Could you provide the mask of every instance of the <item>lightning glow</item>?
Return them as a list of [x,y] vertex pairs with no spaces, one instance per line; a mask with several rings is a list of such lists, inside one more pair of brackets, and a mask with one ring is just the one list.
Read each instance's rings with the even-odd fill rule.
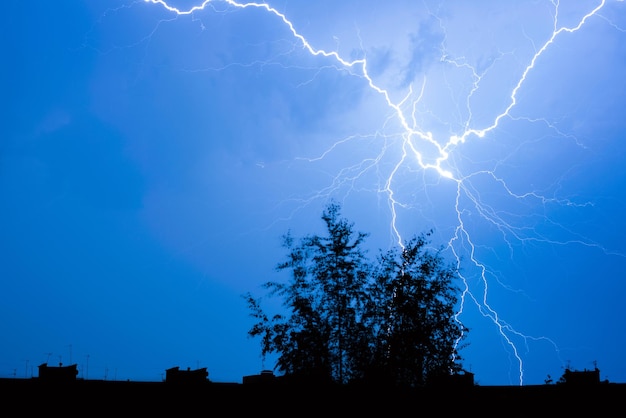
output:
[[[412,172],[415,179],[433,172],[443,188],[454,190],[454,206],[455,226],[446,243],[447,249],[454,256],[461,271],[460,277],[464,283],[458,319],[462,317],[468,304],[473,304],[484,318],[489,320],[512,356],[516,372],[516,384],[524,384],[526,366],[521,351],[528,348],[516,343],[540,340],[549,343],[558,355],[559,346],[546,336],[529,336],[518,330],[492,307],[491,288],[493,279],[499,277],[477,254],[478,242],[468,224],[472,222],[470,215],[479,217],[497,231],[511,253],[515,243],[541,242],[557,245],[579,245],[597,248],[608,253],[602,246],[574,233],[572,239],[558,240],[538,231],[529,234],[528,227],[518,227],[504,216],[507,210],[495,208],[484,199],[480,186],[482,180],[495,184],[512,202],[537,201],[544,205],[550,203],[565,207],[590,205],[590,202],[580,202],[548,196],[536,191],[517,192],[495,169],[468,169],[458,162],[463,157],[462,148],[474,142],[481,142],[499,129],[505,120],[511,121],[524,119],[531,124],[545,125],[558,137],[568,137],[546,119],[526,118],[514,114],[519,98],[530,76],[540,67],[543,56],[563,38],[582,30],[594,18],[606,19],[600,14],[608,1],[600,1],[587,12],[568,24],[562,23],[560,1],[548,2],[552,13],[552,26],[549,34],[541,44],[535,46],[535,52],[517,74],[510,90],[500,92],[503,98],[501,107],[484,123],[476,122],[486,117],[474,118],[475,110],[471,100],[480,89],[491,67],[478,69],[463,58],[449,55],[442,43],[440,62],[471,74],[471,85],[465,87],[468,92],[464,98],[464,116],[457,131],[443,135],[422,128],[423,114],[428,110],[428,104],[424,102],[424,92],[430,81],[425,75],[418,85],[410,83],[399,99],[370,72],[370,62],[364,52],[358,59],[346,59],[338,51],[317,48],[298,29],[287,15],[266,3],[209,0],[185,9],[174,7],[164,0],[143,0],[147,3],[162,8],[176,16],[194,15],[203,11],[216,11],[215,6],[237,9],[259,9],[274,17],[277,24],[287,28],[296,44],[310,55],[326,62],[330,59],[335,67],[363,80],[363,86],[381,98],[388,113],[388,123],[399,127],[393,135],[380,131],[366,139],[380,141],[380,152],[353,165],[344,167],[334,175],[329,186],[316,192],[310,200],[327,196],[339,190],[341,185],[352,183],[369,172],[376,171],[382,179],[373,192],[384,196],[390,212],[390,230],[398,244],[403,245],[404,239],[401,224],[402,210],[412,207],[399,190],[405,184],[401,173]],[[308,157],[303,160],[311,163],[322,161],[338,151],[340,147],[365,138],[359,134],[335,141],[317,157]],[[381,165],[382,159],[389,159],[392,154],[394,159],[385,169]],[[467,261],[471,268],[467,273],[461,267]]]

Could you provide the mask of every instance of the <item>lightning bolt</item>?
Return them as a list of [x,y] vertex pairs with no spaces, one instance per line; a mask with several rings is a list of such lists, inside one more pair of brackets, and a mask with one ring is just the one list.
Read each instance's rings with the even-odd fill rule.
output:
[[[433,182],[448,190],[453,190],[453,206],[454,226],[446,247],[456,260],[463,286],[457,320],[463,315],[468,304],[476,306],[480,314],[491,322],[510,351],[515,366],[517,384],[523,385],[525,365],[518,340],[524,342],[542,340],[553,346],[556,353],[560,349],[550,338],[528,336],[517,330],[494,309],[490,302],[490,287],[493,278],[501,285],[505,286],[480,258],[470,223],[477,216],[497,231],[512,253],[515,242],[527,243],[536,242],[564,245],[575,244],[599,248],[605,251],[600,245],[571,233],[574,238],[563,241],[551,239],[549,232],[529,234],[529,227],[519,227],[506,218],[514,214],[493,207],[480,191],[484,181],[494,185],[513,202],[534,201],[568,207],[590,205],[542,195],[536,192],[518,192],[494,169],[475,170],[464,167],[460,150],[469,143],[482,140],[501,127],[503,121],[525,121],[532,124],[542,124],[552,130],[557,137],[568,137],[547,120],[520,117],[514,114],[520,92],[546,52],[560,39],[580,30],[594,17],[601,17],[600,13],[607,1],[602,0],[572,24],[562,25],[560,1],[556,0],[549,2],[552,13],[552,26],[550,35],[535,51],[507,93],[499,112],[485,123],[477,122],[473,111],[472,100],[496,61],[481,70],[462,57],[455,57],[447,52],[442,41],[440,63],[468,72],[473,80],[469,83],[459,129],[450,134],[439,134],[423,129],[424,98],[429,79],[424,76],[419,85],[409,84],[397,100],[390,89],[382,88],[370,72],[369,62],[364,51],[358,59],[345,59],[337,50],[316,49],[296,28],[287,15],[266,3],[208,0],[187,9],[174,7],[164,0],[144,0],[144,2],[161,7],[175,16],[192,15],[210,9],[217,12],[216,5],[220,4],[228,9],[259,9],[275,17],[280,25],[286,27],[299,47],[311,56],[332,63],[333,67],[361,79],[370,91],[381,97],[388,112],[385,128],[395,131],[393,135],[380,131],[370,135],[353,135],[335,142],[317,157],[303,159],[311,164],[322,161],[346,145],[356,141],[377,142],[381,147],[379,153],[340,170],[327,187],[304,199],[304,203],[335,193],[343,186],[350,188],[367,173],[374,171],[383,178],[374,192],[384,196],[390,212],[390,233],[401,246],[404,242],[400,219],[403,211],[413,207],[403,196],[402,186],[405,174]],[[392,159],[387,174],[382,175],[381,161]],[[470,265],[469,273],[464,272],[465,257]],[[553,222],[552,227],[566,229],[562,226]],[[432,16],[437,20],[437,13],[432,11]]]

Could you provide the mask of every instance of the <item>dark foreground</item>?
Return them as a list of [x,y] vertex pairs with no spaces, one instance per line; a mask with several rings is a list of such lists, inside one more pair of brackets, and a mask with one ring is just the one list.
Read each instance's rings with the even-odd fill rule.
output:
[[13,411],[14,416],[27,416],[35,414],[71,416],[134,416],[169,415],[177,417],[196,416],[275,416],[304,417],[314,416],[335,417],[378,416],[385,417],[408,416],[416,417],[423,416],[450,417],[475,415],[483,417],[601,417],[605,416],[626,417],[626,384],[605,383],[587,386],[553,385],[521,386],[482,386],[397,390],[386,388],[340,387],[314,387],[302,385],[255,385],[206,382],[206,384],[172,384],[165,382],[140,382],[85,380],[66,382],[45,382],[35,379],[0,379],[0,398],[4,412]]

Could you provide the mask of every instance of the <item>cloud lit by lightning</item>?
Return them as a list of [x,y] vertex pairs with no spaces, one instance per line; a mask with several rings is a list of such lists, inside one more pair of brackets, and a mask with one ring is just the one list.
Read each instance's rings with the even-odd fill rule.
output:
[[[509,258],[512,265],[515,252],[534,245],[581,246],[619,257],[624,256],[589,238],[550,214],[571,210],[583,210],[594,203],[564,194],[559,180],[543,185],[539,173],[513,174],[524,165],[520,155],[532,148],[533,141],[564,141],[578,150],[586,148],[571,129],[534,112],[523,98],[536,72],[541,71],[547,55],[565,39],[585,30],[586,25],[600,21],[618,31],[624,30],[603,13],[608,1],[593,1],[582,14],[562,1],[543,2],[540,7],[544,14],[538,28],[523,28],[524,48],[511,44],[483,56],[467,47],[467,57],[448,38],[445,12],[438,5],[424,7],[437,41],[435,50],[421,52],[433,55],[433,71],[419,69],[394,72],[375,51],[362,47],[359,28],[355,28],[352,48],[344,48],[339,37],[333,50],[316,46],[290,18],[288,6],[284,10],[266,3],[207,0],[189,7],[173,6],[174,2],[162,0],[143,0],[168,14],[145,38],[153,36],[161,24],[186,16],[204,28],[202,13],[226,14],[251,9],[264,13],[290,35],[279,53],[267,59],[247,62],[233,61],[225,66],[199,66],[186,71],[223,71],[230,65],[262,67],[272,65],[305,70],[308,75],[296,83],[299,87],[312,83],[324,71],[341,72],[357,83],[379,113],[372,121],[363,121],[363,129],[340,138],[333,138],[313,155],[295,158],[290,164],[303,163],[329,181],[308,194],[293,197],[294,211],[311,203],[334,196],[346,201],[353,194],[370,193],[388,212],[388,231],[393,242],[403,245],[407,232],[420,225],[418,217],[432,221],[446,247],[458,264],[463,290],[458,318],[472,329],[470,308],[475,309],[496,333],[509,357],[515,384],[524,384],[527,366],[524,355],[533,342],[549,345],[561,362],[559,345],[547,336],[531,336],[518,329],[493,304],[500,292],[521,292],[522,286],[508,284],[503,273],[491,267],[492,260]],[[524,139],[514,131],[522,124],[538,134]],[[260,168],[268,163],[257,162]]]

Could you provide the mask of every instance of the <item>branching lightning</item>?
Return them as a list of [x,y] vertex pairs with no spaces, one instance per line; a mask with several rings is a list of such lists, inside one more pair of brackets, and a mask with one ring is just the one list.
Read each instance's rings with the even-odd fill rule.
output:
[[[345,59],[338,52],[315,48],[298,30],[285,14],[266,3],[245,2],[241,3],[230,0],[205,0],[200,4],[184,10],[170,5],[166,0],[143,0],[146,2],[163,8],[177,16],[190,15],[211,8],[218,2],[232,9],[260,9],[275,17],[280,24],[285,26],[299,45],[312,56],[332,60],[336,66],[364,80],[365,86],[380,96],[400,129],[399,153],[377,191],[385,196],[390,210],[391,230],[395,240],[402,246],[404,238],[399,225],[400,209],[408,206],[397,193],[397,185],[401,180],[398,173],[404,168],[416,164],[422,172],[434,172],[442,182],[450,183],[455,190],[454,209],[456,216],[456,227],[446,246],[456,259],[460,268],[462,258],[467,257],[475,276],[460,272],[464,285],[458,317],[463,314],[467,303],[473,303],[483,317],[491,321],[513,356],[517,375],[517,383],[523,385],[525,365],[516,341],[545,340],[558,352],[557,344],[546,337],[531,337],[519,332],[490,305],[490,276],[494,275],[476,253],[477,245],[468,226],[467,212],[471,210],[496,229],[512,251],[511,241],[525,242],[532,240],[560,245],[575,244],[597,247],[601,246],[584,238],[561,241],[557,241],[539,233],[529,236],[501,215],[499,211],[484,202],[473,180],[484,177],[497,184],[508,197],[517,201],[534,200],[567,206],[588,204],[556,199],[536,192],[516,192],[493,170],[465,171],[457,166],[451,158],[460,146],[470,141],[479,141],[501,126],[502,121],[520,119],[512,113],[518,104],[518,96],[529,76],[539,64],[542,57],[559,39],[580,30],[605,7],[607,1],[603,0],[568,27],[561,24],[559,0],[551,1],[553,22],[552,33],[543,44],[539,45],[507,95],[506,105],[484,127],[474,127],[471,102],[472,95],[479,90],[484,74],[460,58],[451,57],[442,48],[440,61],[471,72],[473,81],[465,104],[468,115],[462,130],[443,138],[420,128],[419,111],[427,81],[425,77],[420,86],[409,85],[401,100],[394,100],[388,89],[381,87],[370,73],[367,56],[352,60]],[[389,145],[383,144],[381,153],[352,167],[346,167],[337,174],[328,189],[317,196],[338,189],[337,184],[351,181],[377,166]],[[311,162],[322,160],[337,150],[340,145],[354,140],[356,136],[337,141],[318,157],[307,159]],[[535,123],[544,123],[555,130],[557,135],[565,136],[545,120],[528,120]],[[381,134],[384,140],[389,138]]]

